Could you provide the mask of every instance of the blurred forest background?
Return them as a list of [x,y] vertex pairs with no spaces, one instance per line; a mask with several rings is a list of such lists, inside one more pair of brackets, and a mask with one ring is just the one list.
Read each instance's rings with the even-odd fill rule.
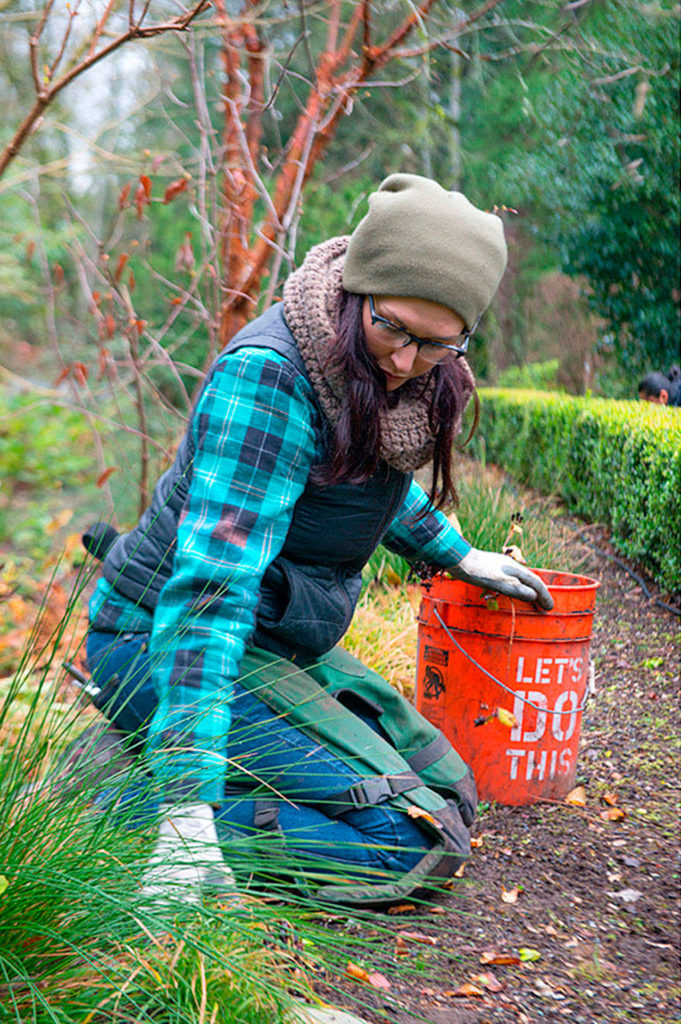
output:
[[400,170],[430,175],[505,218],[511,262],[498,297],[475,338],[470,360],[480,383],[530,386],[633,400],[642,373],[678,362],[678,165],[679,5],[665,0],[490,0],[480,3],[313,0],[217,0],[184,8],[167,0],[53,3],[0,0],[0,464],[0,533],[39,552],[83,505],[127,524],[144,504],[158,471],[168,463],[203,370],[238,326],[279,296],[281,283],[314,242],[351,231],[366,209],[366,197],[386,174]]

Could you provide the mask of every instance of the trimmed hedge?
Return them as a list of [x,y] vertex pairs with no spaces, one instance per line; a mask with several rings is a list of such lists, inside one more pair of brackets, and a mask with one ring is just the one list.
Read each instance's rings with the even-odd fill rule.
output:
[[499,464],[520,480],[543,492],[561,495],[570,510],[589,521],[599,521],[611,526],[613,543],[618,550],[643,566],[666,592],[681,591],[681,410],[640,402],[571,397],[562,393],[480,388],[481,412],[477,438],[484,438],[487,459]]

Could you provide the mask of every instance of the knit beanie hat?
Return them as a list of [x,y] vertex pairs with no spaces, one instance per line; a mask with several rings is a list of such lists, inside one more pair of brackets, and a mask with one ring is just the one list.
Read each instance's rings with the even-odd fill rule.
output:
[[418,175],[397,173],[390,175],[369,198],[369,211],[352,234],[344,263],[343,286],[348,292],[426,299],[444,305],[459,315],[470,330],[492,300],[506,267],[507,253],[502,221],[499,217],[476,208],[462,193],[447,191],[434,181]]

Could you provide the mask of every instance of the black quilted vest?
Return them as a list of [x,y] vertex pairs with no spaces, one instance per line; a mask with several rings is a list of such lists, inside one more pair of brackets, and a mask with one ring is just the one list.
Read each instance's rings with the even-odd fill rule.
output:
[[[411,477],[383,463],[366,483],[319,486],[309,482],[295,507],[293,517],[282,551],[264,573],[251,643],[286,657],[317,657],[334,647],[348,628],[361,587],[361,571],[385,533],[407,494]],[[161,589],[172,573],[178,521],[188,493],[192,475],[194,444],[191,421],[171,467],[159,480],[150,505],[133,530],[116,538],[103,560],[103,574],[117,591],[153,612]],[[301,374],[307,373],[279,303],[238,332],[223,352],[232,352],[246,345],[267,348],[287,357]],[[319,432],[326,436],[330,427],[320,408],[316,409]]]

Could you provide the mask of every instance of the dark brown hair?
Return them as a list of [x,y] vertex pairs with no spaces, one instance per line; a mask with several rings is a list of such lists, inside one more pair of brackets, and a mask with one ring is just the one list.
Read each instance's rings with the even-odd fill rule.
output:
[[[342,290],[337,315],[336,335],[329,358],[329,368],[344,373],[347,384],[335,430],[331,439],[328,459],[315,473],[316,483],[362,483],[376,471],[380,458],[381,436],[380,415],[394,401],[399,401],[399,395],[387,393],[384,379],[375,360],[368,350],[362,322],[362,312],[365,296]],[[456,359],[443,364],[437,365],[423,377],[424,390],[432,380],[434,388],[428,412],[430,428],[435,437],[432,482],[429,498],[431,505],[437,509],[458,499],[452,474],[452,455],[454,444],[454,428],[463,412],[467,392],[465,371]],[[474,422],[464,444],[468,442],[476,429],[479,417],[479,399],[474,390]]]

